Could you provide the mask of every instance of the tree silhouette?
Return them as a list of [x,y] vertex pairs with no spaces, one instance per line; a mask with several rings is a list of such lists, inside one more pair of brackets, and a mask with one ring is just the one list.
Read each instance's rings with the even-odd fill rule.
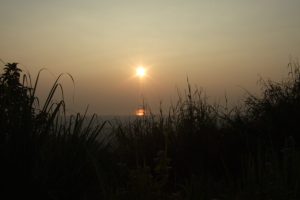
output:
[[24,85],[20,83],[20,79],[22,70],[18,68],[17,63],[9,63],[5,65],[4,72],[0,77],[0,115],[1,141],[6,140],[10,137],[15,137],[20,131],[27,132],[29,127],[30,123],[28,123],[32,116],[32,109],[30,105],[29,88],[25,87]]

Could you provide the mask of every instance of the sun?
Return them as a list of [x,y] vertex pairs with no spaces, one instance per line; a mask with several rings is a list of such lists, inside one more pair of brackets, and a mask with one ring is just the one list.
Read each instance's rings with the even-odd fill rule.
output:
[[141,78],[143,78],[146,74],[146,70],[143,66],[139,66],[136,70],[136,76],[137,76]]
[[136,113],[136,116],[140,117],[145,116],[145,112],[146,113],[144,108],[139,108],[138,110],[137,108],[135,115]]

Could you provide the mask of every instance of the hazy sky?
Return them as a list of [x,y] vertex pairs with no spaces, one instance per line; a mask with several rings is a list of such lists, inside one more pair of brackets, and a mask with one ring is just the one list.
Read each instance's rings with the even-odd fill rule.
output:
[[[166,106],[176,97],[176,87],[182,89],[186,88],[186,77],[188,76],[192,85],[203,87],[211,101],[222,99],[225,93],[234,101],[242,97],[244,88],[256,93],[259,75],[277,80],[286,75],[287,67],[290,57],[296,58],[300,57],[300,0],[157,0],[131,0],[80,0],[0,0],[0,58],[6,62],[18,62],[34,76],[41,67],[49,69],[43,73],[39,91],[41,98],[46,94],[49,87],[59,73],[66,72],[72,74],[75,80],[75,90],[67,76],[62,79],[68,106],[71,111],[83,111],[89,103],[91,112],[102,114],[131,114],[140,102],[140,94],[142,93],[155,111],[161,99]],[[140,82],[138,78],[133,77],[136,65],[143,65],[148,68],[149,77]]]

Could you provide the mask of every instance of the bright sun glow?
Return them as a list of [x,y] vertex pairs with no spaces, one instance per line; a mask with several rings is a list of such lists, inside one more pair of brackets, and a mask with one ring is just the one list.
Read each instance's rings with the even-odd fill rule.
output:
[[145,116],[145,109],[141,108],[140,108],[136,110],[136,116],[140,117]]
[[139,78],[143,78],[146,74],[146,69],[144,67],[140,66],[136,69],[136,76],[141,77]]

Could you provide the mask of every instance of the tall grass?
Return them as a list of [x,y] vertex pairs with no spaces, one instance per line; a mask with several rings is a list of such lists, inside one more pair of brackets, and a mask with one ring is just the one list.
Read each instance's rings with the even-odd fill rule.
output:
[[[61,76],[55,81],[44,104],[40,105],[35,93],[40,74],[32,85],[30,76],[22,74],[16,63],[7,64],[0,80],[0,150],[1,160],[0,181],[6,188],[18,191],[25,187],[28,194],[44,199],[181,199],[299,199],[300,163],[299,141],[300,101],[300,66],[296,63],[290,63],[288,77],[280,82],[261,80],[262,91],[260,97],[249,94],[242,106],[229,109],[221,105],[208,103],[205,93],[187,83],[187,89],[182,93],[178,92],[178,100],[166,112],[161,109],[157,116],[150,112],[145,116],[137,117],[130,121],[113,123],[97,123],[95,115],[86,123],[86,114],[78,114],[69,118],[65,114],[65,105],[62,86],[59,82]],[[104,136],[101,132],[106,125],[111,126],[111,134]],[[60,90],[61,100],[55,101],[54,96]]]
[[[274,82],[270,80],[261,80],[262,92],[261,96],[248,95],[243,106],[234,108],[230,110],[219,105],[208,104],[207,99],[202,91],[191,87],[189,83],[184,95],[179,94],[177,103],[169,108],[168,115],[150,115],[125,124],[120,124],[113,130],[118,142],[117,154],[126,167],[133,170],[145,169],[149,176],[157,183],[163,178],[156,170],[162,164],[164,184],[158,190],[169,194],[169,198],[206,199],[295,199],[299,198],[299,144],[299,130],[298,123],[300,119],[299,95],[300,81],[299,64],[295,63],[289,65],[290,71],[287,78],[280,82]],[[159,154],[160,162],[156,162]],[[136,192],[145,193],[141,190]],[[158,191],[153,189],[153,193]]]
[[99,135],[106,124],[94,124],[95,116],[90,120],[87,126],[84,125],[85,115],[78,114],[68,119],[65,113],[65,103],[63,99],[56,101],[53,98],[58,89],[63,93],[59,80],[61,76],[55,81],[43,106],[39,107],[38,99],[35,95],[40,73],[38,75],[33,87],[25,74],[22,81],[21,70],[17,67],[17,63],[6,64],[0,80],[0,123],[1,166],[0,174],[2,185],[9,189],[18,191],[22,189],[31,195],[35,195],[43,199],[84,199],[90,197],[101,197],[105,196],[108,190],[114,190],[110,186],[116,184],[117,180],[117,166],[113,161],[109,145],[104,139],[100,140]]

